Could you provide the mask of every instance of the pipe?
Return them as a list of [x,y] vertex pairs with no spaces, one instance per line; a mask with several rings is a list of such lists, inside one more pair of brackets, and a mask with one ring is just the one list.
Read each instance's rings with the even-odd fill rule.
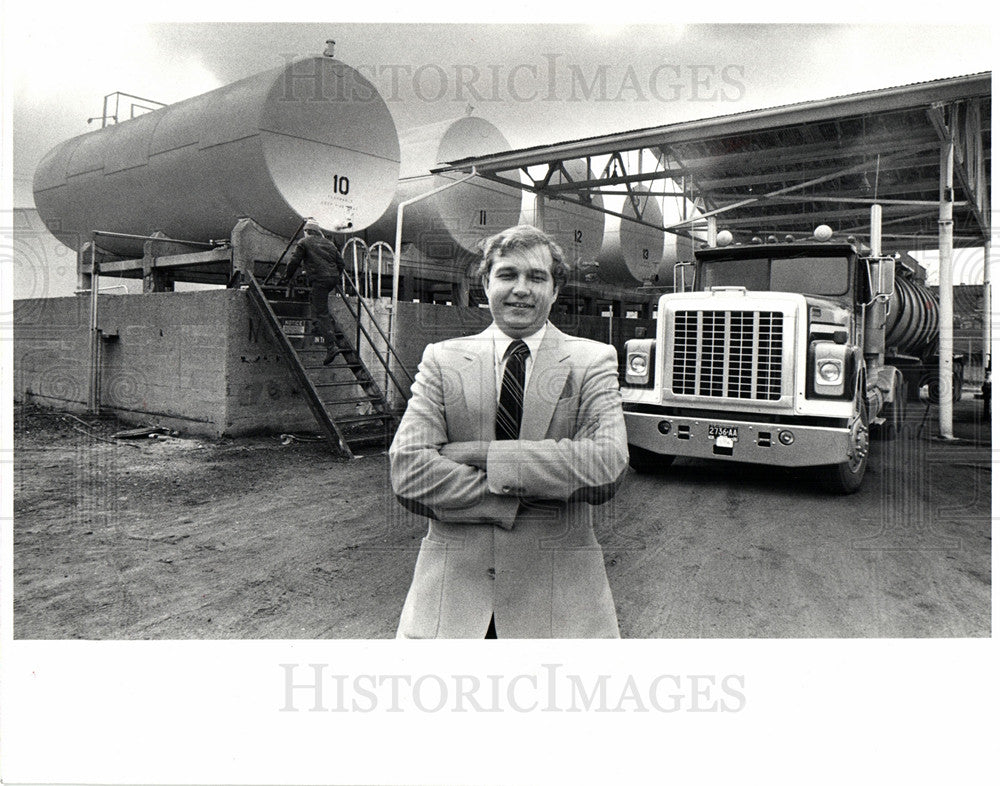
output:
[[[871,256],[875,257],[882,257],[882,207],[878,204],[871,205],[870,217],[871,226],[870,235]],[[880,288],[882,282],[878,282]]]
[[982,362],[984,373],[991,368],[991,326],[992,322],[991,305],[991,273],[990,268],[991,244],[989,240],[984,244],[983,305],[983,335]]
[[955,440],[953,429],[953,356],[954,343],[953,316],[953,221],[954,142],[949,138],[944,141],[941,148],[939,197],[940,201],[938,228],[939,232],[939,296],[940,314],[939,337],[939,386],[940,390],[939,417],[940,437],[945,440]]
[[403,219],[404,210],[406,206],[423,200],[438,193],[463,183],[478,175],[474,166],[471,173],[461,178],[399,203],[397,211],[396,229],[394,251],[394,261],[392,295],[389,314],[389,332],[390,343],[393,347],[397,344],[395,332],[396,326],[395,314],[398,302],[399,276],[401,261],[401,254]]
[[94,415],[99,415],[100,406],[99,397],[99,352],[100,348],[98,332],[99,265],[96,254],[96,244],[92,239],[91,246],[91,285],[89,351],[90,357],[89,369],[88,412]]

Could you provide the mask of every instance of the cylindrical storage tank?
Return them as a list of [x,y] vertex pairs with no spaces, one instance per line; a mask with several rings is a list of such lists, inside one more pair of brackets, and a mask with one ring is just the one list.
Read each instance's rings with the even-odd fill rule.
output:
[[[681,236],[671,232],[664,232],[663,253],[658,268],[653,277],[653,283],[659,286],[672,286],[675,264],[679,262],[694,262],[695,241],[688,237]],[[663,211],[663,225],[668,226],[700,214],[691,201],[681,197],[667,197],[664,202]],[[664,182],[670,185],[670,180]]]
[[[276,234],[291,237],[305,216],[313,216],[323,228],[333,229],[349,222],[357,229],[373,223],[384,211],[395,191],[399,170],[399,145],[395,125],[386,105],[374,86],[354,69],[335,59],[317,56],[300,60],[141,116],[66,141],[49,152],[36,169],[33,194],[40,215],[50,229],[87,235],[94,230],[147,235],[159,230],[172,238],[202,241],[227,238],[239,218],[248,217]],[[112,253],[140,256],[143,243],[101,238],[98,245]]]
[[939,315],[938,302],[930,291],[918,284],[902,276],[897,273],[893,295],[890,301],[886,325],[886,348],[894,348],[897,353],[922,356],[930,346],[936,343],[938,331]]
[[[608,215],[602,247],[596,258],[599,276],[603,281],[628,286],[650,280],[661,264],[664,242],[663,231],[646,225]],[[662,226],[662,213],[655,198],[648,196],[648,189],[633,185],[632,189],[636,194],[636,201],[627,196],[623,199],[621,212],[625,217],[640,218],[651,225]]]
[[[469,256],[477,253],[477,245],[480,240],[517,223],[521,204],[521,189],[478,178],[474,178],[407,206],[404,210],[402,242],[414,244],[426,257],[461,265]],[[496,126],[483,118],[468,116],[415,128],[400,135],[401,176],[396,197],[382,216],[366,233],[369,242],[382,240],[394,245],[398,204],[465,177],[465,173],[430,174],[431,169],[440,164],[468,157],[510,150],[510,144]]]
[[[542,229],[554,239],[564,252],[565,261],[576,271],[589,268],[596,264],[596,256],[600,250],[604,232],[603,197],[599,194],[592,194],[590,198],[592,207],[587,207],[573,191],[562,192],[569,199],[542,198],[542,220],[537,219],[537,196],[531,195],[532,203],[528,205],[522,220]],[[564,161],[564,166],[572,182],[593,179],[594,175],[585,162],[578,160]],[[560,171],[551,177],[550,184],[555,185],[567,182],[565,177]]]

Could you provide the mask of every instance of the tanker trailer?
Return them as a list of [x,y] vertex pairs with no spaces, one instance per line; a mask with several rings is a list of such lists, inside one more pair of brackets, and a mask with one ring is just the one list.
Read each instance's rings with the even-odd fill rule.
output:
[[[83,243],[95,231],[148,235],[159,231],[172,238],[204,242],[228,238],[238,220],[247,217],[278,236],[291,237],[307,215],[327,229],[368,226],[382,214],[395,192],[399,169],[399,146],[395,125],[386,105],[374,86],[355,70],[330,56],[308,57],[123,122],[70,139],[51,150],[37,167],[33,184],[36,207],[47,227],[61,238],[76,232]],[[142,256],[142,241],[101,236],[98,244],[103,252],[120,256]]]
[[[940,399],[940,390],[938,344],[939,306],[936,296],[918,281],[912,268],[901,262],[897,262],[896,269],[895,288],[889,301],[886,322],[886,363],[898,368],[902,374],[906,400],[918,401],[920,388],[927,385],[929,399],[935,403]],[[964,379],[965,356],[957,352],[953,357],[953,373],[952,388],[954,401],[959,401]]]
[[[602,247],[596,258],[598,275],[602,281],[628,286],[651,281],[661,262],[664,245],[664,232],[647,225],[608,214]],[[621,212],[629,218],[640,219],[657,227],[662,227],[662,213],[656,200],[648,195],[648,189],[633,184],[631,195],[624,198]]]
[[[404,213],[402,242],[414,245],[418,252],[438,265],[447,266],[464,273],[466,265],[476,254],[478,241],[518,222],[522,198],[520,189],[478,178],[474,178],[407,206]],[[467,116],[414,128],[400,134],[401,167],[397,193],[391,204],[366,233],[368,242],[385,241],[394,246],[399,203],[461,179],[462,174],[431,174],[430,170],[438,164],[484,154],[509,150],[511,146],[496,126],[482,118]]]

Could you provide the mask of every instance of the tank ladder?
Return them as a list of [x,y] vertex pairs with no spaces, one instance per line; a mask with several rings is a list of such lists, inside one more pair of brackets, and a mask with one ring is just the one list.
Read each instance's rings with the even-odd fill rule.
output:
[[[244,275],[243,280],[262,320],[268,327],[305,395],[307,403],[333,451],[344,458],[354,458],[373,448],[384,452],[400,420],[360,355],[362,336],[372,349],[375,357],[384,366],[387,382],[391,381],[404,398],[406,390],[388,361],[389,354],[395,357],[405,379],[413,383],[370,310],[350,280],[346,280],[346,289],[354,291],[354,298],[342,286],[337,297],[331,298],[331,316],[339,355],[328,365],[322,365],[328,347],[309,334],[310,312],[307,288],[293,288],[291,297],[286,296],[286,287],[263,286],[255,276]],[[388,348],[387,357],[383,358],[361,316],[363,310],[367,313],[369,320]]]

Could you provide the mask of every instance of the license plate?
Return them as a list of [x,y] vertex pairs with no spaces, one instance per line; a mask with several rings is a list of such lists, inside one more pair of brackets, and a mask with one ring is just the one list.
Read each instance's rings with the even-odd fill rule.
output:
[[305,322],[297,320],[285,320],[282,326],[283,331],[286,335],[297,336],[301,336],[305,334]]
[[738,441],[738,427],[734,426],[714,425],[710,424],[708,427],[708,435],[711,440],[721,436],[730,439],[734,441]]

